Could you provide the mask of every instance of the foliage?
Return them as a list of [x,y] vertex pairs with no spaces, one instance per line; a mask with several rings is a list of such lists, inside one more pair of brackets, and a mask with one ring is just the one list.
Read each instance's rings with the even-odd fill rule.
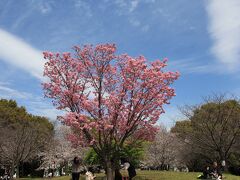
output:
[[229,158],[232,153],[236,152],[239,146],[240,136],[240,106],[239,102],[235,99],[228,99],[224,96],[218,95],[205,100],[205,103],[199,106],[195,106],[189,107],[183,111],[188,118],[188,120],[177,122],[175,126],[171,131],[177,134],[177,136],[181,138],[184,143],[185,141],[186,149],[187,149],[192,151],[187,153],[195,154],[194,160],[197,157],[205,160],[206,163],[216,161],[220,162],[224,160],[230,163],[230,159]]
[[144,146],[147,144],[143,142],[144,143],[141,143],[137,146],[132,146],[128,145],[124,146],[124,147],[121,152],[120,157],[124,158],[131,162],[133,166],[138,167],[140,166],[142,159],[143,161],[144,155]]
[[1,99],[0,102],[0,153],[1,165],[5,166],[11,170],[11,177],[16,167],[17,169],[17,177],[19,174],[19,164],[28,161],[36,157],[38,153],[44,149],[45,144],[47,140],[52,134],[53,129],[53,125],[44,117],[34,116],[28,113],[24,107],[18,107],[16,102],[12,100],[7,100]]
[[[136,146],[134,147],[126,145],[119,153],[115,155],[119,157],[120,158],[125,158],[129,160],[135,167],[139,167],[140,163],[143,158],[144,154],[144,150],[143,145]],[[91,148],[86,155],[84,161],[86,164],[93,165],[104,165],[101,161],[101,160],[97,153]]]
[[193,133],[192,122],[189,120],[185,120],[181,121],[177,121],[174,127],[171,128],[171,132],[174,133],[175,133],[183,139],[187,139],[189,135],[189,134]]
[[101,161],[98,155],[94,150],[94,149],[91,148],[91,150],[90,148],[86,155],[84,159],[84,162],[89,165],[97,165],[101,164]]
[[230,154],[229,161],[230,165],[229,163],[229,170],[232,174],[239,175],[240,177],[240,154],[238,150],[237,152],[233,153]]
[[16,102],[12,100],[8,100],[2,99],[0,101],[0,127],[2,128],[6,127],[10,127],[14,128],[14,126],[16,126],[23,121],[26,121],[27,113],[24,107],[18,107]]

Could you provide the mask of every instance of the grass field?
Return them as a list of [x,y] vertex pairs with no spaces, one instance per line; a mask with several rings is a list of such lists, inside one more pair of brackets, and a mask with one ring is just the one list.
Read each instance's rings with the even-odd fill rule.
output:
[[[137,175],[134,179],[135,180],[192,180],[197,179],[197,176],[202,173],[189,172],[191,173],[178,172],[174,172],[158,171],[139,171],[138,170]],[[228,180],[240,180],[240,176],[236,176],[228,174],[224,174],[224,177]],[[63,177],[58,177],[52,179],[54,180],[70,180],[70,176],[61,176]],[[96,180],[102,180],[104,176],[103,174],[97,174],[97,176]],[[83,180],[85,180],[85,177],[82,175],[80,179]],[[25,180],[29,180],[31,178],[29,178]],[[41,180],[39,179],[34,179],[37,180]]]

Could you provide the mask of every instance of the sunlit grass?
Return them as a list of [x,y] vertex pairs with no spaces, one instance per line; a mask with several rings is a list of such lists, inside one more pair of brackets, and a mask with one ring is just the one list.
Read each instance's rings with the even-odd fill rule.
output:
[[[197,179],[197,176],[201,174],[202,173],[196,172],[188,172],[190,173],[180,172],[162,171],[137,171],[137,176],[133,179],[136,180],[190,180]],[[228,174],[224,174],[224,177],[228,180],[240,180],[240,176],[236,176]],[[54,180],[69,180],[72,178],[69,176],[61,176],[63,177],[59,177],[51,178]],[[104,178],[104,174],[96,174],[97,177],[96,180],[103,180]],[[85,176],[81,174],[80,179],[81,180],[85,180]],[[37,178],[34,180],[39,180],[42,178]],[[28,180],[30,179],[29,177]],[[49,177],[48,179],[50,179]]]

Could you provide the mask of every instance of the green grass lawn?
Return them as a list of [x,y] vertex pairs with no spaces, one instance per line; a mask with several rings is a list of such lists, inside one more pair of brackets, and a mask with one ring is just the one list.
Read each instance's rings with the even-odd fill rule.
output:
[[[192,180],[197,179],[197,176],[202,173],[196,172],[191,172],[187,173],[181,172],[160,171],[137,171],[137,176],[133,179],[136,180]],[[240,180],[240,176],[236,176],[228,174],[224,174],[224,177],[228,180]],[[54,180],[70,180],[71,177],[69,176],[63,176],[61,177],[56,177],[52,179]],[[103,179],[104,175],[105,174],[96,174],[97,176],[96,180],[100,180]],[[83,180],[85,180],[85,177],[82,175],[80,179]],[[37,178],[33,180],[41,180]],[[31,179],[29,178],[25,179],[27,180]]]

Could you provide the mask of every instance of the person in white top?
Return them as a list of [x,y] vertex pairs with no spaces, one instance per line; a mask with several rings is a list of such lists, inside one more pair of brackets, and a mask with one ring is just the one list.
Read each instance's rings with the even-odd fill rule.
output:
[[93,174],[93,169],[90,167],[89,167],[86,173],[86,180],[93,180],[97,177]]
[[132,180],[132,178],[136,176],[136,172],[135,167],[130,163],[131,162],[124,158],[121,158],[121,164],[123,164],[123,169],[127,170],[128,172],[128,177],[127,177],[124,179],[131,180]]

